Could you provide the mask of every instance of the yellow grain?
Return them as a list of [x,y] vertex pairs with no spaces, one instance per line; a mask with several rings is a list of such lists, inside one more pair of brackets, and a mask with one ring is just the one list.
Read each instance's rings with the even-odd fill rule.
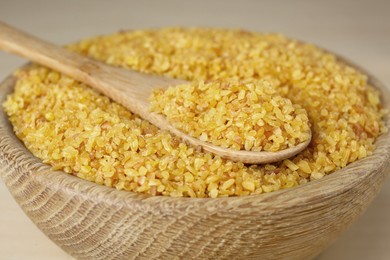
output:
[[[281,124],[280,118],[291,113],[291,104],[299,105],[307,112],[313,134],[311,146],[296,157],[278,163],[265,165],[246,165],[222,159],[190,147],[168,133],[160,130],[106,97],[78,82],[57,72],[35,65],[19,70],[16,74],[17,80],[14,91],[3,104],[17,135],[31,152],[54,168],[93,182],[122,190],[177,197],[212,197],[249,195],[292,187],[324,176],[372,153],[376,138],[386,130],[382,119],[385,112],[381,107],[379,93],[367,83],[367,76],[339,61],[333,56],[312,45],[300,43],[278,34],[263,34],[237,30],[193,28],[164,28],[153,30],[129,31],[84,40],[68,47],[72,50],[113,65],[181,79],[203,81],[202,91],[206,91],[210,80],[232,80],[236,82],[252,81],[244,91],[232,85],[208,104],[200,104],[199,110],[214,106],[209,117],[228,109],[229,97],[237,92],[237,102],[262,102],[266,113],[252,113],[258,108],[250,107],[242,113],[248,118],[255,118],[254,122],[241,122],[240,128],[256,123],[268,138],[264,143],[256,141],[256,134],[250,133],[244,137],[235,134],[235,127],[225,133],[241,145],[248,138],[248,146],[264,149],[271,149],[269,137],[276,142],[284,142],[277,133],[287,132],[292,138],[283,138],[289,140],[298,139],[305,120],[299,116],[287,117],[291,124]],[[266,96],[276,91],[282,98],[292,102],[274,109],[278,103],[262,100],[258,81],[268,82],[271,88],[264,88]],[[235,124],[229,119],[225,127],[217,128],[222,132]],[[269,122],[263,118],[271,113],[275,113],[275,120]],[[194,102],[189,95],[184,106],[191,106]],[[206,136],[212,140],[218,138],[215,134]]]

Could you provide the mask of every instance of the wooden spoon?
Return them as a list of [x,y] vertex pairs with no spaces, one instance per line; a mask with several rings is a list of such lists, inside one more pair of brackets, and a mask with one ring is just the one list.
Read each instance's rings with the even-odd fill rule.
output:
[[163,116],[150,111],[149,97],[153,89],[186,83],[185,81],[164,77],[146,74],[114,67],[70,51],[63,48],[47,42],[23,32],[4,23],[0,22],[0,48],[6,51],[11,52],[65,74],[90,86],[121,104],[128,109],[161,129],[166,130],[195,146],[201,146],[204,150],[231,160],[254,164],[276,162],[290,157],[295,155],[307,147],[310,142],[311,137],[306,141],[294,147],[276,152],[256,152],[240,150],[240,151],[227,148],[222,148],[192,137],[182,132],[171,125]]

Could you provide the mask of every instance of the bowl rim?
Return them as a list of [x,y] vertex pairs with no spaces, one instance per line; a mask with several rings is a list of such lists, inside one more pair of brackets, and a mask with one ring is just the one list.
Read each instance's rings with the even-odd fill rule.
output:
[[[13,164],[27,164],[26,171],[21,174],[33,181],[62,191],[70,194],[79,195],[89,200],[119,207],[136,207],[154,214],[169,214],[173,208],[187,210],[192,207],[196,209],[202,208],[212,212],[224,212],[224,214],[242,214],[242,216],[263,210],[267,212],[276,212],[303,203],[315,200],[322,200],[339,195],[359,185],[368,178],[372,178],[375,174],[382,173],[385,178],[389,175],[388,171],[382,170],[388,168],[390,164],[390,130],[378,137],[375,143],[376,147],[372,155],[352,163],[343,168],[323,177],[323,178],[293,187],[272,192],[253,195],[216,198],[199,198],[156,196],[135,192],[120,190],[91,182],[61,171],[54,171],[31,153],[15,135],[2,105],[0,111],[0,144],[6,144],[0,146],[0,159],[7,161],[9,167],[13,167]],[[380,91],[383,107],[390,110],[390,89],[365,70],[343,57],[332,52],[324,50],[336,56],[338,60],[368,75],[368,83],[375,88]],[[11,75],[0,83],[0,102],[2,103],[7,95],[12,92],[15,84],[15,77]],[[390,115],[388,112],[384,119],[386,126],[390,127]],[[245,206],[246,211],[241,211],[241,206]],[[5,182],[5,178],[0,170],[0,172]],[[10,148],[13,152],[8,152]]]

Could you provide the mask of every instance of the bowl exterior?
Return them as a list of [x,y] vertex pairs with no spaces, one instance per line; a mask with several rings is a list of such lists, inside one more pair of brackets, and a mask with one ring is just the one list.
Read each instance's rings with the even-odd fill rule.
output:
[[[271,193],[253,196],[213,199],[199,199],[155,197],[103,187],[61,172],[55,172],[32,155],[15,136],[4,112],[0,110],[0,173],[10,192],[27,215],[47,236],[68,253],[78,259],[170,259],[174,258],[195,259],[306,259],[315,257],[325,248],[361,214],[379,191],[389,173],[390,155],[390,134],[386,133],[379,138],[374,154],[322,179],[294,188]],[[6,94],[11,93],[15,78],[9,77],[0,85],[0,102],[4,100]],[[390,92],[374,79],[372,83],[382,91],[385,106],[389,108]]]

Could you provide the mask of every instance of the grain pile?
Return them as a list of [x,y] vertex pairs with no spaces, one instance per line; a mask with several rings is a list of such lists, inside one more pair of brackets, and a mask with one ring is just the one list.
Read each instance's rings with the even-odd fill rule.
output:
[[290,100],[279,95],[274,87],[267,81],[255,81],[251,80],[241,81],[229,80],[225,81],[218,80],[206,82],[202,81],[171,87],[166,90],[155,90],[151,98],[151,107],[152,111],[165,115],[168,121],[178,129],[192,136],[221,147],[237,150],[256,151],[268,151],[275,152],[298,145],[310,138],[310,127],[306,111],[298,105],[293,104]]
[[308,114],[313,135],[311,146],[293,158],[275,164],[259,165],[247,165],[236,163],[197,151],[157,128],[84,85],[58,73],[36,65],[18,71],[15,91],[3,104],[17,135],[34,154],[53,167],[85,179],[122,190],[141,192],[155,195],[201,197],[214,197],[256,194],[295,186],[322,177],[372,153],[376,137],[386,130],[382,121],[383,114],[378,92],[368,85],[366,75],[338,61],[334,56],[308,44],[302,44],[278,34],[260,34],[240,30],[167,28],[163,29],[122,32],[85,40],[68,47],[73,50],[116,66],[189,80],[267,80],[279,94],[304,108]]

